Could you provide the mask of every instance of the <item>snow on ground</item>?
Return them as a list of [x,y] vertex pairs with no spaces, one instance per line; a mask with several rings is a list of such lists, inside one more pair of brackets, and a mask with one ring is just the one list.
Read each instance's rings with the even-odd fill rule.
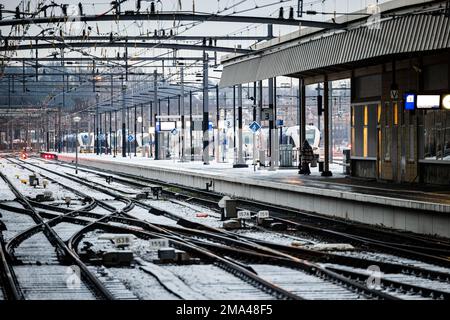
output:
[[146,209],[136,206],[128,213],[128,214],[132,216],[137,219],[145,221],[151,223],[155,224],[170,225],[176,225],[176,221],[174,220],[161,215],[156,215],[152,214]]
[[76,233],[85,227],[82,225],[63,222],[62,222],[53,227],[53,228],[58,235],[63,241],[67,241],[68,240]]
[[184,282],[193,290],[209,299],[218,300],[270,300],[275,298],[267,294],[214,265],[186,265],[182,266],[172,265],[164,267],[168,270],[179,277]]
[[[140,156],[134,157],[128,157],[124,158],[120,157],[115,158],[111,155],[79,154],[79,159],[95,159],[107,161],[112,161],[120,163],[126,163],[152,167],[155,168],[165,168],[180,171],[180,172],[185,171],[203,173],[207,172],[208,174],[215,175],[222,175],[254,178],[255,177],[274,177],[281,178],[295,175],[298,178],[298,169],[294,168],[270,171],[264,168],[255,171],[251,160],[247,161],[249,168],[233,168],[233,162],[228,162],[224,163],[220,162],[211,161],[209,165],[204,165],[202,161],[188,162],[181,162],[177,159],[167,160],[155,160]],[[330,179],[343,177],[343,169],[342,165],[335,163],[330,163],[330,169],[333,173],[333,175]],[[314,168],[311,168],[311,176],[320,176],[321,173],[318,171],[318,167]],[[72,153],[62,153],[61,155],[74,156],[76,155]]]
[[[13,200],[16,198],[12,191],[10,189],[8,185],[1,179],[0,180],[0,201],[6,200],[4,201]],[[4,161],[3,159],[0,159],[0,171],[4,172],[5,168]]]
[[72,274],[70,267],[57,265],[48,265],[38,266],[35,265],[31,266],[14,266],[14,270],[26,299],[33,300],[93,300],[96,298],[83,282],[72,285],[70,285],[69,278]]
[[140,269],[139,267],[135,266],[134,267],[124,268],[109,268],[108,270],[118,279],[131,291],[141,300],[177,300],[178,298],[165,289],[158,281],[156,278]]
[[309,300],[322,300],[326,299],[337,300],[347,300],[364,299],[359,295],[340,286],[331,283],[316,276],[310,275],[300,271],[284,267],[280,267],[271,265],[250,265],[257,272],[260,277],[273,283],[282,288]]
[[[85,186],[73,181],[68,179],[39,168],[30,166],[30,169],[38,173],[42,173],[42,175],[50,178],[57,182],[70,187],[79,191],[84,194],[88,195],[96,199],[103,200],[110,200],[114,198],[103,193],[92,189],[92,188]],[[73,193],[62,188],[63,192],[73,194]],[[40,163],[39,165],[45,167],[48,165]],[[31,160],[27,160],[31,163],[34,162]],[[48,167],[51,170],[56,169]],[[23,169],[17,168],[21,171]],[[76,198],[73,195],[72,198]],[[54,185],[56,183],[51,183]]]
[[305,239],[294,237],[284,234],[272,232],[249,230],[242,229],[234,232],[241,236],[245,236],[253,239],[265,241],[278,244],[290,246],[294,243],[301,245],[307,245],[311,243],[311,241]]
[[[145,203],[149,205],[158,209],[170,212],[170,213],[185,219],[195,222],[201,223],[212,227],[219,228],[222,226],[222,222],[218,219],[220,215],[213,211],[208,209],[199,207],[197,211],[191,206],[186,206],[182,204],[166,200],[144,200]],[[207,217],[197,217],[197,214],[207,214]]]
[[[53,193],[53,198],[57,200],[63,200],[67,195],[73,199],[77,196],[71,192],[63,188],[55,183],[49,181],[47,188],[42,188],[42,181],[46,179],[38,176],[41,185],[35,188],[27,184],[22,183],[21,180],[28,181],[31,174],[31,172],[23,169],[18,166],[10,164],[6,164],[1,170],[5,175],[14,185],[19,191],[27,196],[34,197],[39,194],[43,194],[45,191],[49,191]],[[6,183],[3,184],[7,187]]]
[[[0,219],[6,226],[7,230],[2,232],[4,237],[5,241],[8,241],[17,234],[26,230],[35,225],[34,220],[30,216],[23,214],[7,211],[2,209],[0,212],[2,216]],[[4,204],[9,206],[22,207],[21,205],[16,202],[8,202]],[[19,204],[17,206],[13,204]]]
[[[447,282],[440,282],[413,276],[412,275],[396,274],[384,274],[381,269],[380,277],[385,278],[389,280],[396,281],[421,287],[433,289],[448,292],[450,292],[450,284]],[[329,266],[337,269],[351,271],[360,273],[366,275],[368,279],[372,276],[373,278],[373,271],[365,269],[362,269],[339,265],[329,264],[321,264],[325,267]],[[411,295],[407,293],[401,293],[393,291],[387,291],[386,293],[400,297],[398,298],[410,300],[413,299],[428,299],[417,295]]]
[[381,261],[390,263],[394,263],[404,265],[408,265],[426,269],[442,272],[450,274],[450,269],[431,264],[426,263],[419,261],[411,259],[395,256],[388,254],[381,253],[375,252],[361,251],[357,252],[349,251],[336,251],[335,254],[337,254],[349,256],[376,261]]

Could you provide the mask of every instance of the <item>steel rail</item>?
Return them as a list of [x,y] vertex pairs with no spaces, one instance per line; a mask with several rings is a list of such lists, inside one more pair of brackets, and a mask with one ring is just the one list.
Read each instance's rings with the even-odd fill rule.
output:
[[[368,236],[357,236],[350,234],[323,227],[318,227],[308,224],[291,221],[277,217],[272,217],[277,220],[295,225],[299,228],[312,231],[334,237],[338,237],[362,244],[370,244],[383,250],[393,252],[406,257],[434,263],[445,266],[450,266],[450,259],[446,257],[448,245],[435,242],[429,243],[432,247],[429,248],[418,245],[402,245],[397,242],[392,243],[380,241],[380,234],[393,236],[408,240],[416,240],[426,244],[427,240],[419,239],[407,235],[393,231],[374,229],[360,224],[356,227],[363,229],[363,232],[373,232],[372,238]],[[295,211],[291,209],[276,207],[272,205],[239,198],[238,201],[247,206],[259,207],[268,210],[296,214],[309,219],[320,220],[329,223],[341,225],[348,229],[348,227],[356,228],[355,224],[338,220],[334,218],[321,216],[314,214],[301,211]],[[140,181],[163,185],[170,187],[175,187],[187,191],[218,199],[223,196],[206,191],[173,184],[151,179],[129,175],[121,173],[112,173],[116,175]],[[217,202],[190,195],[188,197],[196,201],[211,204],[216,204]],[[435,255],[426,253],[428,249],[444,256]],[[127,183],[134,183],[128,179]],[[172,192],[165,190],[166,194]],[[136,181],[135,186],[140,185]],[[108,172],[106,169],[101,171]],[[96,170],[100,170],[95,168],[90,168]]]
[[0,233],[0,278],[3,291],[7,300],[24,300],[23,293],[22,293],[18,284],[17,278],[11,265],[10,260],[5,251],[6,251],[2,235]]
[[[182,190],[187,190],[209,196],[217,197],[218,195],[196,189],[179,186],[145,178],[133,176],[125,174],[108,172],[109,174],[103,174],[98,171],[106,172],[97,168],[87,169],[79,169],[94,173],[100,176],[107,176],[111,174],[115,177],[114,180],[131,185],[144,187],[149,186],[138,182],[135,180],[144,181],[171,187],[176,187]],[[412,273],[424,276],[425,277],[430,276],[434,278],[449,278],[444,274],[430,270],[411,267],[413,268],[401,268],[402,273]],[[328,217],[322,217],[307,213],[299,212],[299,214],[304,214],[309,217],[321,219],[338,223],[344,223]],[[407,250],[403,248],[399,248],[398,250],[409,257],[417,258],[416,252],[411,250]],[[217,202],[189,195],[189,198],[201,201],[208,204],[209,206],[218,204]],[[179,191],[173,191],[163,190],[163,192],[172,195],[183,196]],[[392,251],[393,244],[379,244],[385,250]],[[439,257],[432,256],[433,262],[441,263],[446,260]],[[395,264],[386,263],[386,267],[389,269],[395,268]],[[335,255],[334,259],[347,260],[343,256]],[[368,239],[355,238],[360,244],[363,239],[366,244]],[[418,253],[423,259],[428,260],[428,255],[423,255]],[[70,165],[60,163],[60,165],[70,167]],[[391,231],[381,231],[387,233],[391,234]],[[265,204],[257,204],[260,206],[265,206]],[[335,236],[336,235],[335,231],[331,230]],[[380,262],[374,261],[374,263],[382,263]],[[123,178],[118,178],[117,176],[121,176]],[[403,236],[403,234],[399,234],[399,236]],[[255,203],[251,202],[253,206]],[[395,232],[394,235],[398,235]],[[407,239],[410,238],[406,236]]]
[[90,284],[92,289],[98,294],[104,298],[110,300],[114,298],[106,287],[92,274],[81,260],[77,256],[72,253],[64,242],[50,226],[43,219],[34,208],[28,201],[18,190],[8,178],[0,170],[0,177],[4,180],[20,202],[27,208],[32,212],[34,217],[39,220],[45,230],[44,235],[49,239],[50,243],[52,243],[60,250],[65,253],[66,257],[79,267],[81,271],[83,276],[87,279]]
[[[221,238],[224,241],[230,243],[230,242],[237,243],[250,249],[258,251],[261,253],[267,253],[286,258],[294,261],[300,265],[303,271],[306,271],[312,274],[320,274],[321,277],[326,277],[329,281],[333,282],[337,281],[342,282],[346,282],[348,286],[355,287],[359,291],[365,292],[369,296],[377,296],[384,299],[389,299],[389,296],[380,294],[378,292],[368,289],[353,282],[348,279],[343,278],[336,274],[330,273],[323,268],[308,261],[302,260],[279,251],[263,246],[249,240],[245,241],[227,238],[224,236],[219,236],[210,234],[209,236]],[[61,176],[67,178],[67,174],[63,174],[49,169],[40,167],[35,164],[30,164],[44,170]],[[133,201],[140,206],[152,210],[156,209],[153,207],[133,199]],[[97,221],[98,222],[107,219],[115,219],[116,222],[121,222],[126,220],[116,220],[118,219],[125,219],[120,217],[105,217]],[[141,226],[145,226],[152,229],[156,227],[152,224],[138,221]],[[183,224],[193,224],[190,222],[178,217],[179,223]],[[81,179],[72,176],[72,180],[77,182]],[[94,221],[91,226],[86,227],[82,230],[93,228]],[[165,228],[158,228],[163,232],[168,232]],[[103,187],[96,186],[96,190],[105,188]],[[164,212],[168,215],[171,214],[162,210],[158,209],[156,210]],[[82,182],[82,184],[88,185],[93,183]],[[123,196],[116,195],[117,200]],[[206,228],[204,225],[198,225],[201,227]],[[217,229],[210,228],[217,232]],[[177,234],[172,232],[172,236]]]

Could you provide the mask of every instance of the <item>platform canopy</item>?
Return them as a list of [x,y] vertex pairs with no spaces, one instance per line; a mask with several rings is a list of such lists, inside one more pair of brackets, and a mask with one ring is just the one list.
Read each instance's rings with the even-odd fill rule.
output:
[[423,52],[446,49],[450,49],[450,18],[441,13],[436,15],[421,13],[389,18],[381,21],[378,25],[369,25],[364,23],[344,31],[325,31],[297,38],[286,43],[269,47],[247,55],[242,55],[223,61],[224,67],[220,86],[225,87],[267,79],[280,76],[296,76],[321,69],[337,66],[348,67],[349,64],[354,64],[377,58],[395,55],[402,55],[415,52]]

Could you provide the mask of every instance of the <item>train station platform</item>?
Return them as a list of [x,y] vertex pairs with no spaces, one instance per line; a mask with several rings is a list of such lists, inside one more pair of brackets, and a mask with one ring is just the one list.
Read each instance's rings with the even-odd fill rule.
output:
[[[336,164],[331,166],[333,177],[322,177],[315,167],[310,176],[299,175],[297,168],[270,171],[266,168],[259,170],[251,165],[247,168],[234,168],[232,163],[213,163],[204,166],[202,162],[180,162],[176,160],[155,160],[136,156],[124,158],[105,155],[79,154],[79,164],[87,166],[135,175],[195,188],[206,189],[206,185],[210,184],[210,190],[231,196],[244,198],[314,213],[337,217],[359,222],[423,234],[437,235],[450,238],[450,187],[438,187],[383,183],[346,177],[341,166]],[[75,154],[59,154],[59,161],[75,162]]]

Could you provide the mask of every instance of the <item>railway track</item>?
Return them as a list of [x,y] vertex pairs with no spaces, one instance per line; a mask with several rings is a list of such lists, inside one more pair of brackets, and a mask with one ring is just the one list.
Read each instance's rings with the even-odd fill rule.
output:
[[[247,282],[248,282],[262,290],[271,294],[280,299],[299,299],[299,297],[273,285],[251,273],[241,267],[226,260],[221,260],[220,264],[224,270],[233,274]],[[93,222],[87,222],[89,224],[74,235],[82,235],[93,227],[95,228],[104,221],[111,219],[112,222],[117,222],[112,219],[115,214],[103,216]],[[63,215],[58,215],[47,222],[49,226],[53,227],[60,222],[63,218],[71,220],[72,223],[76,221],[78,223],[87,223],[84,221],[75,220],[71,215],[72,211]],[[131,210],[134,204],[131,200],[121,198],[123,201],[128,203],[127,207],[118,212],[114,212],[118,215],[126,215],[126,210]],[[68,240],[69,246],[69,251],[76,257],[76,246],[70,246],[73,242],[71,239],[76,239],[78,238],[73,236]],[[198,254],[206,255],[204,251],[197,248],[188,246],[190,250],[194,250]],[[206,258],[213,258],[217,260],[223,259],[210,253]],[[84,196],[81,192],[73,188],[67,187],[75,192]],[[117,230],[118,226],[107,225],[108,227]],[[24,168],[30,169],[26,165],[20,164]],[[108,194],[113,194],[106,190],[101,190]],[[51,208],[46,207],[47,211],[51,211]],[[28,237],[22,234],[21,237]],[[11,243],[10,247],[12,247],[14,242]],[[30,210],[31,206],[26,209]],[[47,178],[51,178],[50,176],[46,176]],[[57,174],[54,171],[53,174]],[[178,244],[182,246],[184,244]]]
[[[447,239],[433,238],[429,239],[416,235],[377,228],[310,213],[297,211],[286,208],[281,208],[244,199],[238,199],[239,210],[250,210],[255,217],[258,210],[270,210],[273,219],[286,225],[300,232],[317,235],[335,241],[344,241],[360,247],[374,249],[394,255],[417,260],[450,268],[450,243]],[[150,184],[159,184],[166,187],[163,191],[167,196],[180,198],[186,201],[199,203],[211,207],[215,207],[222,196],[212,192],[175,185],[140,177],[119,173],[106,172],[98,169],[87,168],[83,166],[79,170],[96,174],[104,178],[112,176],[115,181],[137,188],[146,187]],[[69,164],[58,164],[70,168]]]
[[[397,289],[402,291],[406,286],[413,296],[415,294],[421,296],[441,299],[442,298],[447,299],[448,295],[445,291],[435,290],[429,289],[432,291],[426,290],[421,290],[422,288],[411,285],[408,286],[407,284],[398,282],[396,283],[392,281],[386,281],[381,283],[385,284],[383,283],[389,283],[389,286],[390,290]],[[392,269],[398,269],[402,268],[408,270],[396,270],[399,271],[403,271],[403,273],[413,273],[417,272],[417,274],[421,274],[420,273],[429,275],[430,273],[434,275],[436,279],[440,278],[442,281],[442,277],[444,277],[444,281],[448,276],[449,275],[445,273],[441,273],[437,272],[438,273],[429,272],[428,270],[424,270],[416,268],[409,268],[407,267],[389,264],[385,264],[385,266],[389,266],[391,270]],[[357,282],[360,277],[351,277],[349,273],[347,271],[344,278],[338,280],[338,283],[343,284],[348,287],[359,283]],[[292,252],[292,248],[288,247],[284,248],[280,248],[280,246],[278,246],[278,248],[271,250],[277,250],[274,255],[280,255],[281,250],[284,250]],[[343,274],[345,273],[341,271],[343,270],[335,269],[337,270],[333,270],[333,276],[335,276],[339,274]],[[343,257],[339,258],[343,260],[348,259],[346,264],[349,264],[349,261],[355,262],[358,259],[354,260],[356,259],[342,258]],[[80,182],[81,179],[73,177],[70,178],[74,181]],[[84,181],[83,184],[88,185],[92,185],[92,182],[90,182]],[[356,280],[350,284],[349,285],[348,280],[352,278]],[[143,204],[138,202],[139,201],[133,201],[138,205],[143,206]],[[102,190],[102,187],[97,185],[98,190]],[[388,298],[391,296],[387,295],[386,295],[382,297],[384,298]],[[369,297],[377,296],[376,294],[371,296],[372,292],[371,294],[370,292]],[[47,168],[43,169],[51,172],[51,170]],[[207,246],[209,245],[204,243],[200,245]],[[115,194],[116,197],[121,197],[121,195],[119,195]],[[364,287],[361,282],[359,285]],[[211,244],[209,244],[210,249],[211,248]],[[242,258],[242,252],[240,252],[241,256]],[[328,271],[332,270],[330,266],[330,268]],[[217,230],[213,231],[217,233]],[[209,234],[209,237],[211,237],[211,234]],[[265,246],[268,243],[264,243]],[[252,248],[253,251],[256,248]],[[144,205],[144,207],[149,207]],[[360,289],[357,290],[361,290],[361,287]],[[178,232],[180,232],[179,229]],[[152,209],[154,208],[149,208]],[[163,227],[166,228],[168,227]]]
[[[35,209],[28,200],[1,171],[0,176],[10,188],[16,197],[34,220],[36,225],[13,237],[4,247],[14,263],[12,267],[22,297],[26,299],[36,299],[40,298],[47,299],[111,299],[112,295],[87,268],[85,264],[75,255],[70,251],[64,242]],[[70,285],[68,281],[72,281],[75,285]]]

